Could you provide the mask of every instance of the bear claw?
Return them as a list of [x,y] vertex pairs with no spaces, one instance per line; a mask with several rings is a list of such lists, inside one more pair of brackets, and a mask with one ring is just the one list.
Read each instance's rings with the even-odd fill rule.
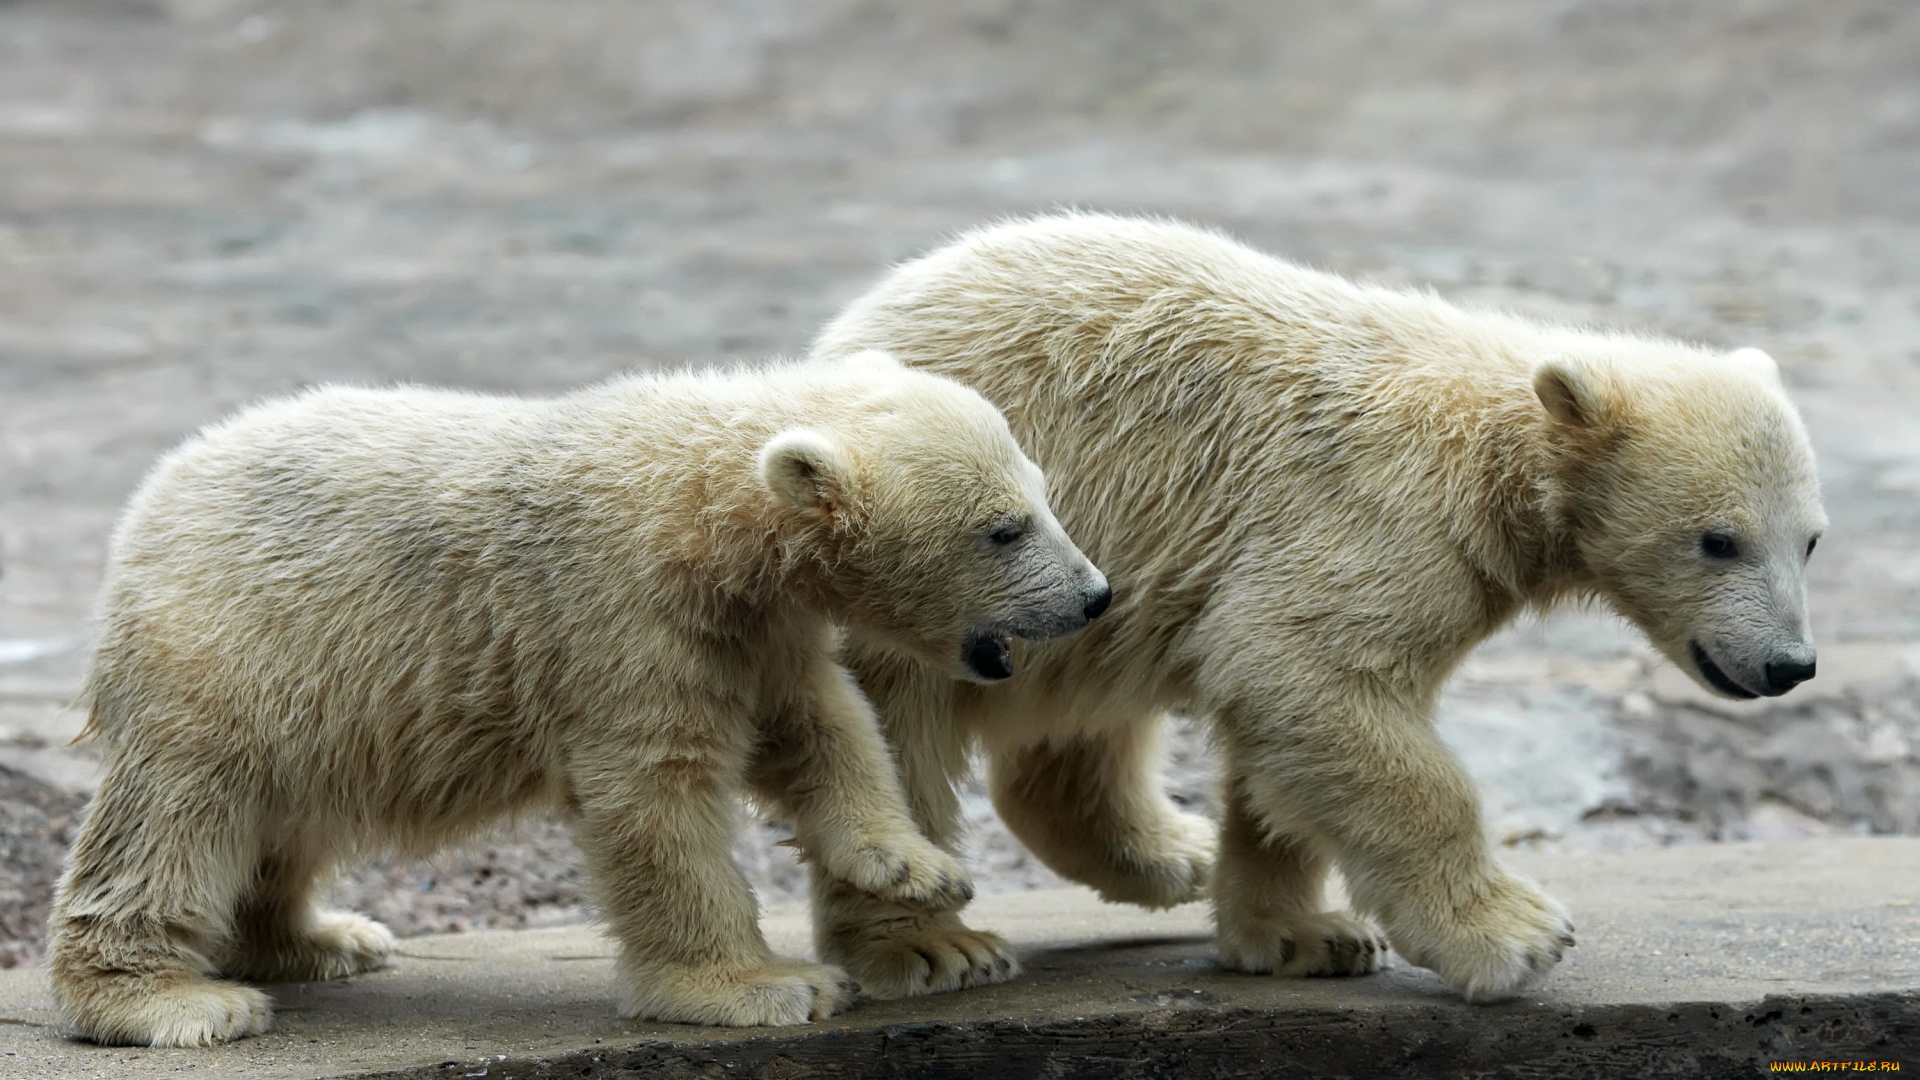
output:
[[1256,974],[1276,974],[1286,976],[1338,977],[1370,974],[1385,966],[1387,947],[1377,931],[1365,921],[1341,912],[1318,912],[1256,920],[1250,925],[1221,924],[1218,945],[1224,966]]

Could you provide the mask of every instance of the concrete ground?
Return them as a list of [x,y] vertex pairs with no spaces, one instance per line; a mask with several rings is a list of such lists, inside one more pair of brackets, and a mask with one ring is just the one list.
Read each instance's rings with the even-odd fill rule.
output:
[[[429,382],[525,393],[552,392],[626,368],[799,353],[816,327],[887,265],[974,223],[1066,205],[1183,216],[1335,271],[1543,315],[1769,348],[1780,358],[1819,451],[1833,527],[1810,567],[1823,676],[1787,699],[1737,708],[1704,700],[1604,614],[1572,613],[1517,628],[1479,651],[1450,689],[1440,723],[1484,785],[1494,834],[1512,848],[1608,849],[1726,839],[1920,832],[1920,182],[1920,9],[1897,1],[1363,0],[1337,5],[1249,0],[778,4],[761,0],[337,0],[20,0],[0,5],[0,966],[33,959],[49,886],[96,770],[63,744],[80,725],[70,703],[87,655],[86,615],[113,515],[150,461],[186,433],[245,402],[320,381]],[[419,863],[377,866],[344,883],[344,899],[409,932],[565,923],[587,916],[577,863],[562,831],[538,822],[528,832]],[[976,789],[977,866],[989,890],[1058,884],[999,827]],[[765,830],[747,833],[736,852],[770,900],[795,897],[799,873]],[[1202,740],[1183,728],[1168,773],[1183,799],[1207,806],[1211,763]]]
[[[273,987],[279,1021],[270,1034],[206,1051],[95,1047],[61,1037],[38,968],[0,972],[0,1076],[117,1079],[188,1073],[200,1077],[680,1077],[684,1076],[1091,1077],[1589,1076],[1756,1077],[1774,1061],[1920,1064],[1920,839],[1760,842],[1594,855],[1520,855],[1516,860],[1573,909],[1581,943],[1541,987],[1508,1004],[1468,1006],[1404,960],[1375,977],[1282,980],[1219,970],[1200,904],[1156,914],[1102,904],[1084,889],[1043,890],[994,896],[975,905],[978,920],[1017,942],[1027,974],[1004,986],[902,1002],[866,1003],[828,1021],[799,1028],[719,1030],[621,1020],[615,1014],[610,943],[585,927],[445,935],[408,942],[391,970],[326,984]],[[806,952],[805,912],[786,907],[764,919],[776,949]]]

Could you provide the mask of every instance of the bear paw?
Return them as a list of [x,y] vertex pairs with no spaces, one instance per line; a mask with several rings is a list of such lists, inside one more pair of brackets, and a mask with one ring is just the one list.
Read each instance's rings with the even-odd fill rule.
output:
[[1367,921],[1339,912],[1280,914],[1252,921],[1221,919],[1216,942],[1222,963],[1228,968],[1251,973],[1290,976],[1350,976],[1371,974],[1385,966],[1389,949],[1387,939]]
[[974,897],[974,887],[969,874],[953,856],[916,835],[888,844],[857,847],[848,855],[828,861],[829,872],[862,891],[887,900],[909,902],[940,910],[950,910],[962,906]]
[[379,922],[348,912],[318,912],[313,916],[311,926],[291,941],[263,942],[244,949],[234,961],[224,966],[227,974],[269,982],[298,982],[331,980],[385,967],[396,944],[392,933]]
[[232,983],[194,978],[155,988],[146,985],[118,986],[92,1001],[84,988],[71,988],[61,997],[73,1031],[79,1037],[111,1045],[144,1045],[159,1048],[203,1047],[264,1033],[272,1026],[271,1001],[262,991]]
[[651,968],[630,973],[624,1015],[651,1020],[724,1026],[788,1026],[826,1019],[849,1005],[861,988],[839,967],[782,958],[752,967]]
[[1008,981],[1019,974],[1020,966],[1004,939],[997,934],[971,930],[950,912],[891,914],[858,923],[838,925],[822,932],[820,948],[825,956],[845,966],[872,998],[891,999],[946,992]]
[[1528,880],[1499,868],[1473,899],[1451,913],[1451,918],[1423,921],[1424,925],[1402,927],[1390,919],[1389,936],[1395,948],[1412,962],[1435,971],[1472,1003],[1494,1002],[1513,997],[1542,980],[1576,942],[1568,911]]
[[1132,904],[1151,909],[1162,909],[1205,898],[1211,882],[1217,849],[1218,824],[1202,815],[1182,813],[1169,817],[1163,826],[1141,838],[1142,845],[1110,853],[1109,860],[1113,868],[1099,880],[1087,882],[1108,902]]

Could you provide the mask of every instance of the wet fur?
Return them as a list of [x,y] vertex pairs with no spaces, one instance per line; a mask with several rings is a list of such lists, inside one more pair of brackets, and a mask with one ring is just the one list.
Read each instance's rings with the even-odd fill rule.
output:
[[[874,347],[971,385],[997,404],[1051,481],[1059,518],[1113,581],[1114,609],[1084,636],[1020,654],[1021,674],[992,688],[957,685],[856,642],[849,661],[880,711],[921,824],[938,843],[954,844],[960,820],[952,786],[982,746],[1000,816],[1044,862],[1114,900],[1160,907],[1212,895],[1223,959],[1245,970],[1347,975],[1373,970],[1385,948],[1367,921],[1323,909],[1322,880],[1338,864],[1359,912],[1378,921],[1399,951],[1479,1001],[1512,996],[1544,975],[1574,940],[1565,910],[1489,854],[1474,786],[1431,725],[1438,690],[1467,652],[1525,608],[1596,597],[1630,617],[1683,665],[1689,635],[1710,631],[1774,642],[1805,639],[1801,546],[1822,522],[1810,451],[1770,360],[1460,310],[1429,295],[1370,288],[1289,265],[1207,232],[1167,223],[1067,214],[984,229],[894,271],[821,333],[817,359]],[[957,916],[875,904],[825,875],[816,875],[818,933],[829,954],[878,993],[923,993],[1002,977]],[[1156,743],[1167,710],[1208,717],[1228,776],[1222,829],[1175,807],[1159,789]],[[1772,546],[1752,578],[1774,584],[1735,595],[1693,546],[1705,522],[1741,520]],[[937,954],[948,939],[966,960],[917,968],[899,953]]]
[[[1028,559],[1051,593],[974,552],[978,522],[1011,512],[1048,516],[1037,477],[994,410],[973,392],[882,360],[847,366],[625,379],[555,400],[532,401],[433,391],[328,389],[258,407],[205,432],[165,458],[134,497],[114,537],[90,682],[91,730],[107,753],[107,773],[61,883],[49,928],[52,989],[75,1033],[101,1042],[197,1046],[266,1030],[269,998],[236,980],[321,980],[380,967],[394,942],[376,922],[315,907],[316,892],[336,866],[374,851],[424,854],[513,813],[560,809],[573,819],[601,912],[620,947],[619,987],[627,1015],[710,1024],[788,1024],[823,1018],[847,1004],[855,987],[840,968],[774,956],[761,936],[753,894],[728,855],[741,793],[793,819],[804,855],[866,895],[942,911],[971,893],[960,865],[917,833],[869,707],[836,658],[835,618],[859,622],[923,662],[955,666],[970,628],[1080,610],[1075,585],[1091,568],[1065,538]],[[1048,550],[1073,564],[1041,574]]]

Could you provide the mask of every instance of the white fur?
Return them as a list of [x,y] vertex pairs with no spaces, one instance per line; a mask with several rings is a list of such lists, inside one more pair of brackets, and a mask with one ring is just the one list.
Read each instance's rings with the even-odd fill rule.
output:
[[813,510],[830,510],[837,501],[843,501],[851,486],[851,464],[823,435],[806,429],[793,429],[774,436],[763,448],[759,456],[759,474],[767,487],[787,500],[792,506]]
[[[1087,589],[1104,582],[1053,522],[1034,468],[981,396],[932,375],[873,364],[621,380],[549,402],[416,390],[329,389],[260,406],[203,433],[166,457],[135,495],[114,537],[88,691],[109,768],[60,886],[49,929],[52,989],[76,1033],[105,1042],[193,1046],[265,1031],[271,1014],[264,993],[218,978],[322,980],[380,967],[394,944],[385,929],[358,916],[316,910],[314,892],[334,866],[373,850],[425,853],[511,813],[558,808],[573,817],[602,913],[618,943],[625,1012],[654,1019],[736,1025],[801,1023],[833,1014],[855,989],[841,969],[773,956],[759,932],[752,892],[728,858],[737,796],[746,792],[792,820],[804,856],[875,900],[950,908],[972,892],[959,863],[917,834],[868,705],[835,657],[841,621],[958,676],[982,627],[1084,625]],[[1018,554],[990,547],[987,533],[1008,516],[1044,523]]]
[[[1068,214],[981,230],[893,272],[824,330],[814,355],[832,359],[875,347],[973,386],[998,405],[1051,482],[1059,518],[1113,578],[1114,612],[1076,640],[1026,650],[1017,677],[988,689],[961,687],[856,643],[850,661],[881,712],[923,827],[950,844],[960,820],[951,784],[968,770],[968,746],[985,747],[996,806],[1007,823],[1048,865],[1118,901],[1168,906],[1212,891],[1223,959],[1244,970],[1332,974],[1372,971],[1383,949],[1368,923],[1320,907],[1329,862],[1344,869],[1358,911],[1379,920],[1397,949],[1479,1001],[1512,996],[1544,975],[1573,941],[1566,911],[1489,854],[1473,785],[1431,727],[1435,695],[1466,652],[1525,608],[1593,597],[1614,607],[1700,680],[1695,644],[1753,691],[1773,662],[1812,657],[1800,564],[1824,522],[1808,442],[1770,360],[1459,310],[1429,295],[1362,287],[1176,224]],[[816,887],[822,948],[878,993],[924,992],[996,978],[993,959],[954,915],[873,903],[821,874]],[[1168,709],[1209,717],[1228,772],[1216,873],[1214,830],[1164,797],[1156,775],[1158,732]],[[1720,527],[1740,534],[1736,559],[1707,558],[1702,535]],[[945,948],[967,959],[923,972],[900,959]]]

